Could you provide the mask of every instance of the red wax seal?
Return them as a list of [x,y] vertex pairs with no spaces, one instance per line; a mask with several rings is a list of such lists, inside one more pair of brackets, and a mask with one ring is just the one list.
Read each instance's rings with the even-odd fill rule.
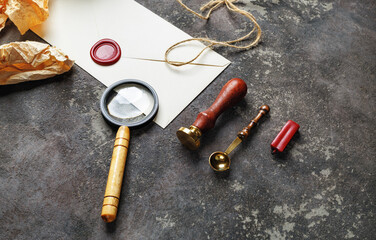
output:
[[90,51],[91,58],[92,58],[95,63],[102,65],[111,65],[115,63],[119,60],[121,55],[121,51],[120,47],[117,42],[111,39],[103,39],[94,44]]
[[275,153],[282,152],[290,141],[294,135],[298,130],[300,128],[299,124],[298,124],[291,120],[289,120],[284,126],[277,136],[273,141],[271,144],[272,153],[274,154]]

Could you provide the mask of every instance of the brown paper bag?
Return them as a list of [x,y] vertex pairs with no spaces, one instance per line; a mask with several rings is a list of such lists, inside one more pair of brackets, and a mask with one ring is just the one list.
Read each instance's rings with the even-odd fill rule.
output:
[[31,41],[27,41],[25,42],[15,42],[3,45],[0,46],[0,85],[13,84],[26,81],[39,80],[48,78],[66,72],[72,68],[74,61],[69,59],[68,56],[63,53],[58,49],[47,44]]
[[18,28],[22,35],[29,29],[34,26],[39,24],[46,20],[49,14],[48,9],[48,0],[0,0],[0,32],[4,27],[6,21],[8,17]]

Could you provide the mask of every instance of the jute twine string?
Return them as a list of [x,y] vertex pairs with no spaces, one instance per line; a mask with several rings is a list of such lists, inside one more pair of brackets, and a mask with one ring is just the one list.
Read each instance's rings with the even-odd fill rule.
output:
[[[182,0],[177,0],[180,4],[183,7],[190,12],[204,20],[208,20],[212,12],[224,4],[231,11],[241,14],[251,20],[253,24],[252,30],[247,34],[241,37],[234,40],[228,41],[218,41],[206,38],[193,38],[184,40],[177,43],[168,48],[165,53],[165,62],[171,65],[176,66],[181,66],[185,65],[190,64],[194,61],[206,50],[215,46],[223,46],[237,49],[241,49],[246,50],[256,46],[259,42],[261,37],[261,29],[256,20],[254,16],[250,13],[241,9],[237,8],[234,4],[238,0],[211,0],[200,8],[200,11],[208,11],[206,16],[196,12],[183,3]],[[209,44],[204,48],[192,59],[186,62],[179,62],[168,59],[168,56],[171,51],[180,45],[192,41],[199,41]],[[246,45],[234,45],[237,43],[250,38],[255,31],[258,31],[252,42]]]

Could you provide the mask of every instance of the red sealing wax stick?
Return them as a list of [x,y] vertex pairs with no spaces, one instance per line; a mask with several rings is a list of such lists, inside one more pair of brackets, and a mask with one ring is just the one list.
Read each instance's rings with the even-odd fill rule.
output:
[[291,120],[289,120],[284,126],[277,136],[273,141],[271,144],[272,153],[279,153],[283,151],[294,135],[299,129],[300,128],[299,124],[298,124]]

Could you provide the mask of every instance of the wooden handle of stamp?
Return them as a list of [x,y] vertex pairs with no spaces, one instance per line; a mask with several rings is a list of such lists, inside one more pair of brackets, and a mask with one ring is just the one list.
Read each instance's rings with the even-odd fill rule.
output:
[[116,218],[119,202],[124,171],[128,149],[129,142],[130,136],[129,128],[125,126],[121,126],[117,132],[116,136],[110,168],[104,198],[101,215],[102,219],[106,222],[113,222]]
[[218,117],[222,112],[238,103],[242,99],[243,99],[247,92],[247,85],[242,79],[238,78],[233,78],[227,82],[221,90],[215,101],[208,109],[203,112],[199,113],[195,121],[192,125],[198,128],[203,132],[212,128],[213,128]]

